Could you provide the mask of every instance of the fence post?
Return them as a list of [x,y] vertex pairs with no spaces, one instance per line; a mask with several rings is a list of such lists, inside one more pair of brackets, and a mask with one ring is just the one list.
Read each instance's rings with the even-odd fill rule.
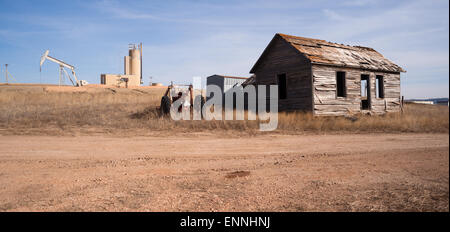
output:
[[401,96],[401,110],[402,114],[403,112],[404,108],[403,110],[404,106],[404,96]]

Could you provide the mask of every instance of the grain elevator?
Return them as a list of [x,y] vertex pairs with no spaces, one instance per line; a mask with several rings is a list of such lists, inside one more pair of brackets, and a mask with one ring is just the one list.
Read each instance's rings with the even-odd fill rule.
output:
[[124,74],[101,74],[101,84],[106,85],[110,85],[119,87],[123,87],[140,86],[142,83],[142,43],[138,44],[140,45],[132,44],[129,45],[129,51],[128,56],[124,56]]

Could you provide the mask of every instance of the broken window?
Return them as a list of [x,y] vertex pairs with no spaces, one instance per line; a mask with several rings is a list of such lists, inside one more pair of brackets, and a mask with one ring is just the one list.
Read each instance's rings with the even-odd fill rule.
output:
[[362,74],[361,77],[361,108],[364,110],[369,110],[371,107],[371,103],[370,84],[370,76],[365,74]]
[[367,98],[368,86],[368,80],[366,79],[361,79],[361,96],[363,99]]
[[346,97],[346,87],[345,72],[337,72],[336,76],[337,86],[337,97]]
[[286,74],[279,74],[278,76],[277,74],[278,83],[278,87],[279,99],[286,99],[287,97],[287,89]]
[[376,98],[384,98],[384,80],[383,76],[379,75],[377,75],[376,78]]

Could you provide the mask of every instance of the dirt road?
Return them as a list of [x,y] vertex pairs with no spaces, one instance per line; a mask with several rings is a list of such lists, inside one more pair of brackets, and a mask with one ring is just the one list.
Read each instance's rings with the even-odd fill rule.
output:
[[262,136],[225,138],[212,135],[201,135],[180,137],[145,137],[125,138],[97,136],[62,137],[40,136],[0,136],[0,211],[449,211],[449,134],[364,134],[360,135],[266,135]]

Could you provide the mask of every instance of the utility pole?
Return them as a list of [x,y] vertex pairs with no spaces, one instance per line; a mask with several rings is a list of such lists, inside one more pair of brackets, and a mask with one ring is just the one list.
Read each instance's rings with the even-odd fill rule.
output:
[[5,64],[5,75],[6,83],[8,83],[8,70],[7,67],[8,69],[8,64]]
[[60,64],[59,75],[59,86],[61,86],[62,75],[63,75],[62,71],[62,67]]
[[142,41],[139,46],[140,54],[140,75],[141,73],[140,80],[140,84],[143,84],[143,77],[142,70],[143,72],[142,67],[142,57],[143,53],[142,48]]

